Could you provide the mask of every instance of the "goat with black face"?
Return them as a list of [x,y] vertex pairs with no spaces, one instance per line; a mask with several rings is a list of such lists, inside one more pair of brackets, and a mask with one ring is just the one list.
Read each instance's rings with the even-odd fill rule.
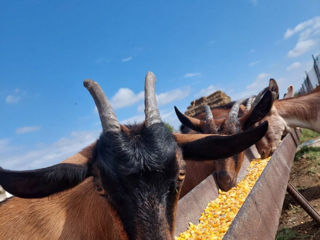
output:
[[[48,239],[52,240],[73,239],[110,239],[173,240],[176,206],[185,176],[185,166],[188,159],[199,161],[206,159],[217,159],[230,156],[241,151],[260,139],[265,133],[267,129],[267,122],[253,129],[231,136],[217,136],[210,134],[171,134],[162,122],[156,102],[155,88],[155,76],[150,72],[146,75],[145,90],[145,120],[142,124],[130,126],[120,125],[108,101],[99,85],[91,80],[86,80],[84,84],[91,94],[98,109],[103,131],[97,142],[64,162],[48,168],[29,171],[18,171],[0,170],[0,183],[7,191],[20,198],[15,197],[7,201],[0,206],[0,239]],[[22,198],[38,198],[36,199],[20,199]]]

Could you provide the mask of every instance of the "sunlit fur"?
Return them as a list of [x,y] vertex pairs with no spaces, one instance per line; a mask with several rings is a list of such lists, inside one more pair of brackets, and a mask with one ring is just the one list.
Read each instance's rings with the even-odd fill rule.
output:
[[0,239],[49,239],[108,239],[112,240],[139,239],[173,239],[175,210],[183,180],[179,175],[180,168],[184,171],[184,166],[181,151],[172,135],[162,122],[146,128],[144,124],[125,127],[127,131],[116,133],[108,132],[101,135],[97,143],[68,159],[64,163],[75,163],[82,164],[89,160],[88,168],[94,177],[90,177],[75,187],[60,193],[54,194],[47,198],[31,199],[12,198],[0,205]]
[[[182,158],[195,159],[200,162],[206,159],[217,159],[236,154],[251,145],[263,136],[267,130],[267,122],[258,127],[233,136],[215,136],[203,134],[170,134],[163,124],[158,123],[146,129],[143,124],[132,127],[121,126],[121,133],[106,133],[95,143],[60,164],[74,172],[74,168],[69,164],[74,164],[87,170],[86,178],[73,187],[62,192],[54,193],[55,186],[61,185],[64,190],[64,181],[38,185],[38,180],[31,175],[33,171],[36,177],[40,172],[44,171],[42,178],[46,179],[46,173],[49,168],[33,170],[29,171],[27,175],[19,171],[0,170],[0,184],[4,186],[15,186],[15,176],[19,179],[26,177],[26,181],[29,185],[22,189],[18,186],[10,190],[12,194],[26,195],[30,198],[34,193],[37,197],[44,191],[49,196],[36,199],[24,199],[13,197],[0,205],[0,240],[12,239],[18,240],[31,239],[53,240],[86,239],[128,240],[139,239],[150,239],[173,240],[176,207],[186,174],[186,162]],[[50,178],[59,181],[64,178]],[[192,189],[186,188],[184,194]],[[61,169],[53,166],[53,170]],[[140,146],[144,149],[135,149]],[[33,187],[39,188],[36,192]],[[109,137],[114,139],[109,141]]]
[[286,132],[290,132],[290,128],[298,127],[307,128],[315,131],[320,132],[320,87],[317,87],[315,90],[308,94],[301,96],[277,100],[273,104],[273,106],[269,114],[264,118],[261,121],[267,120],[269,123],[269,127],[265,137],[262,138],[256,145],[258,151],[262,157],[266,157],[271,155],[275,150],[280,143],[282,137]]

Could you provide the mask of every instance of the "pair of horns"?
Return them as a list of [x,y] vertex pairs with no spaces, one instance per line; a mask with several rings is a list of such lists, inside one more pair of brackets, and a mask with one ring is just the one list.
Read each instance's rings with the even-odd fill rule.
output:
[[[114,132],[118,132],[121,128],[116,116],[107,98],[102,89],[98,83],[90,79],[86,79],[83,84],[87,89],[90,93],[95,102],[99,113],[101,124],[102,124],[103,132],[107,132],[109,131]],[[156,78],[152,72],[147,72],[145,79],[145,123],[146,127],[150,127],[152,125],[156,123],[160,123],[161,121],[160,114],[157,105],[155,90],[155,86]]]

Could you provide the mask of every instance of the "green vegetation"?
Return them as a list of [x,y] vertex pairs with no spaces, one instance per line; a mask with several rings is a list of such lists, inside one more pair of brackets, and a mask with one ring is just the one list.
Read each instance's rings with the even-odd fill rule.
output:
[[293,239],[297,237],[296,231],[293,230],[288,228],[284,228],[280,230],[277,233],[275,240],[289,240]]
[[310,140],[319,136],[320,136],[320,134],[314,131],[307,129],[301,129],[300,143],[302,143]]
[[320,158],[320,147],[310,147],[306,146],[304,147],[303,147],[297,152],[295,156],[295,160],[297,160],[301,158],[306,158],[311,160],[315,160]]
[[308,235],[300,234],[293,229],[288,228],[284,228],[280,230],[277,233],[275,240],[286,240],[303,239],[311,239],[312,236]]
[[170,132],[174,132],[174,128],[169,124],[170,123],[164,122],[165,126],[169,129]]

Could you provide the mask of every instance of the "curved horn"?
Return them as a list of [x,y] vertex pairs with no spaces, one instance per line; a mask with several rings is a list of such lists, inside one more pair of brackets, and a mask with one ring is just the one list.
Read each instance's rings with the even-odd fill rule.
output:
[[205,122],[199,119],[194,118],[187,116],[180,112],[176,106],[174,106],[175,111],[178,118],[182,124],[191,129],[198,132],[203,132],[202,127],[204,126]]
[[252,107],[252,105],[256,97],[255,96],[251,96],[248,100],[246,106],[246,110],[249,111]]
[[256,95],[254,102],[252,104],[252,108],[253,108],[257,105],[261,98],[265,93],[268,89],[268,87],[265,88],[258,93],[258,95]]
[[205,109],[206,119],[204,127],[204,131],[207,133],[216,133],[218,132],[218,128],[217,127],[214,119],[213,116],[210,106],[206,105],[204,105]]
[[213,118],[213,117],[210,106],[206,105],[203,107],[205,107],[206,119],[206,121],[214,119]]
[[229,113],[227,121],[227,126],[228,130],[234,132],[232,131],[239,132],[240,128],[240,123],[238,119],[238,115],[240,106],[244,100],[245,99],[240,99],[242,100],[238,100],[232,107]]
[[152,125],[156,123],[160,123],[161,121],[160,114],[157,105],[155,90],[155,85],[156,79],[155,75],[151,72],[146,73],[145,82],[145,123],[146,127],[150,127]]
[[83,83],[84,85],[90,93],[96,104],[99,114],[103,130],[103,132],[111,131],[112,132],[116,132],[120,131],[120,125],[113,110],[104,93],[98,83],[90,79],[86,79]]

